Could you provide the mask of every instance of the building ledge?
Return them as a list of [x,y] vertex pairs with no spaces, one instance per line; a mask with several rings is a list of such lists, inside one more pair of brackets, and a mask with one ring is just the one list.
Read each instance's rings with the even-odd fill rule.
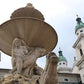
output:
[[81,39],[83,36],[84,38],[84,34],[80,34],[78,37],[78,38],[75,43],[74,42],[73,48],[75,48]]

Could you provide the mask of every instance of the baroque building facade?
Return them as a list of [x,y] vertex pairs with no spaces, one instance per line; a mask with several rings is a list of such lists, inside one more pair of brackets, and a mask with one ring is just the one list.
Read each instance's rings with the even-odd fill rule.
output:
[[77,35],[77,39],[73,46],[73,48],[74,48],[76,52],[77,60],[75,58],[75,61],[73,67],[73,72],[78,73],[79,73],[81,77],[82,83],[84,83],[84,23],[82,22],[80,17],[77,17],[76,22],[77,20],[77,24],[75,28],[75,34]]
[[57,69],[58,73],[58,78],[59,84],[82,84],[80,74],[78,73],[73,73],[72,68],[71,68],[67,66],[68,64],[67,60],[63,55],[63,54],[61,50],[59,50],[59,60]]
[[58,71],[58,76],[59,84],[84,84],[84,23],[82,22],[80,17],[77,17],[76,22],[77,20],[77,24],[75,28],[75,33],[77,37],[77,39],[73,46],[73,48],[74,48],[76,52],[77,59],[77,61],[75,56],[74,58],[74,63],[72,68],[70,68],[67,66],[67,62],[68,63],[66,59],[63,55],[61,50],[59,50],[59,56],[58,69],[57,67]]

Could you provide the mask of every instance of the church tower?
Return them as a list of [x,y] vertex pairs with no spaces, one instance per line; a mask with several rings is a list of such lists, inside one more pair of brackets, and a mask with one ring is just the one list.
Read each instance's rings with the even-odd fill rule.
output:
[[62,52],[59,48],[59,53],[58,51],[59,55],[59,60],[57,69],[58,73],[71,73],[72,71],[72,69],[68,67],[67,66],[67,61],[65,57],[64,57]]
[[75,49],[77,57],[77,59],[74,66],[77,67],[78,67],[79,72],[81,76],[82,81],[84,84],[84,24],[81,20],[81,18],[77,16],[77,20],[76,18],[77,24],[75,28],[75,34],[77,35],[77,39],[73,46],[74,50]]

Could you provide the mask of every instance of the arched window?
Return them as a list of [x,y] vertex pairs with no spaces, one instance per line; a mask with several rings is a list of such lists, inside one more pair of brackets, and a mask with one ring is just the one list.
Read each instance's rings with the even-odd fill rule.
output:
[[76,34],[79,35],[79,33]]
[[64,79],[65,82],[68,82],[68,79]]
[[58,64],[61,65],[61,63]]
[[80,30],[80,32],[83,32],[83,30]]
[[65,64],[64,62],[63,64]]
[[80,54],[82,57],[83,53],[82,49],[80,49],[80,50]]

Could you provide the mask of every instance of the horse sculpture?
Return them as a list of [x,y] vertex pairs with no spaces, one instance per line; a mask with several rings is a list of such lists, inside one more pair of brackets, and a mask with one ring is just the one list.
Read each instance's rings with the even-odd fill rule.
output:
[[58,58],[54,52],[49,53],[46,57],[46,66],[41,76],[40,77],[39,83],[40,82],[39,84],[58,84],[57,72],[57,68]]

